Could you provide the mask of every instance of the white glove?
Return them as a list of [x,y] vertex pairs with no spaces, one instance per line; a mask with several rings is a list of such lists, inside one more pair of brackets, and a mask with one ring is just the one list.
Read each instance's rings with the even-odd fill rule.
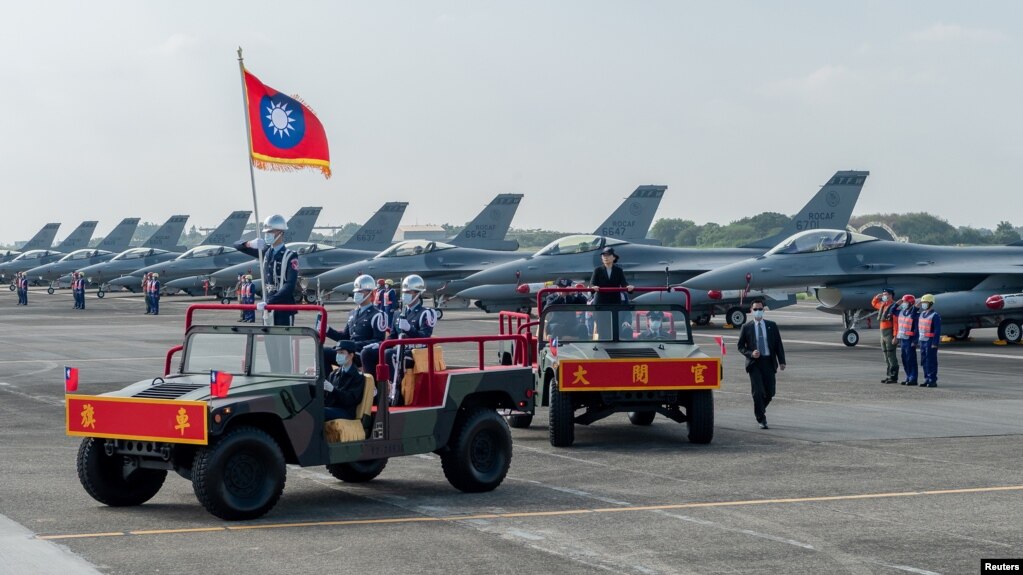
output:
[[265,301],[261,301],[256,304],[256,306],[257,310],[261,312],[265,311],[266,305],[267,305]]
[[333,391],[334,389],[334,385],[330,382],[326,380],[325,379],[323,386],[325,392],[329,393]]
[[406,319],[403,318],[398,320],[398,328],[402,331],[408,331],[412,328],[410,322]]
[[266,241],[262,238],[257,238],[246,243],[249,248],[259,250],[264,250],[266,246]]

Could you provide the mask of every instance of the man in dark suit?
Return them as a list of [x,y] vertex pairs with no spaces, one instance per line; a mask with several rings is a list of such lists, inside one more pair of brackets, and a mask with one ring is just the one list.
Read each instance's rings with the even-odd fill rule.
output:
[[599,288],[626,288],[630,293],[634,286],[628,285],[622,268],[616,265],[619,259],[612,247],[605,247],[601,253],[601,259],[602,265],[595,268],[589,283],[596,291],[594,303],[598,305],[618,304],[627,300],[624,293],[619,292],[603,291]]
[[739,351],[746,357],[746,370],[750,377],[755,417],[762,429],[768,429],[766,409],[775,394],[776,386],[776,370],[784,370],[786,366],[783,343],[776,323],[764,319],[764,302],[758,299],[753,301],[751,308],[754,321],[742,325],[737,346]]

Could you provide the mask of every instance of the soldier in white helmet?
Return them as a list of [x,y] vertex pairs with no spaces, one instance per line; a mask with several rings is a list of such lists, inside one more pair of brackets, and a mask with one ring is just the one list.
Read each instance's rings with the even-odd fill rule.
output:
[[[266,218],[262,227],[262,237],[246,242],[237,242],[234,247],[240,251],[254,257],[258,257],[260,248],[264,250],[262,266],[262,288],[265,294],[265,299],[256,304],[261,312],[266,304],[292,305],[296,303],[294,297],[299,270],[299,265],[297,253],[287,248],[284,243],[284,234],[288,228],[285,218],[277,213]],[[273,313],[273,325],[293,325],[295,312],[278,312]]]
[[[401,285],[401,309],[394,319],[390,338],[426,338],[431,337],[438,318],[437,310],[423,306],[422,297],[427,285],[421,276],[413,274],[404,278]],[[388,349],[386,353],[386,363],[399,373],[395,381],[400,381],[402,366],[397,366],[397,358],[402,346]],[[401,404],[401,398],[394,395],[399,386],[395,385],[392,389],[392,403]],[[410,353],[406,356],[411,357]]]
[[[378,309],[374,304],[373,294],[375,286],[375,280],[371,276],[364,274],[357,277],[354,282],[353,296],[356,306],[350,313],[345,328],[339,331],[329,327],[326,331],[327,338],[340,342],[345,341],[353,341],[355,354],[362,354],[362,362],[364,366],[368,358],[376,354],[380,342],[384,340],[387,327],[387,320],[383,312]],[[338,348],[332,349],[324,348],[324,366],[336,364],[335,360]],[[373,358],[371,364],[374,368],[377,361]]]

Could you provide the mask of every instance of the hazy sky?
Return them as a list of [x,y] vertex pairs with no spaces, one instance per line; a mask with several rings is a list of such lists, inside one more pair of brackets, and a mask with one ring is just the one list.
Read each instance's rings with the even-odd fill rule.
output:
[[62,221],[61,239],[83,219],[99,219],[98,235],[106,234],[123,216],[161,222],[172,213],[191,214],[190,224],[214,225],[233,209],[252,208],[236,48],[244,47],[247,67],[269,86],[301,97],[314,108],[328,132],[334,177],[326,181],[317,173],[256,173],[261,213],[292,213],[301,205],[323,205],[320,223],[361,222],[386,200],[410,201],[403,223],[464,223],[500,191],[526,194],[512,226],[590,231],[639,183],[670,186],[657,215],[723,223],[766,210],[794,213],[836,169],[871,170],[855,213],[929,210],[956,225],[993,227],[1002,218],[1023,225],[1023,186],[1016,171],[1023,163],[1023,2],[818,2],[547,1],[249,2],[21,2],[5,4],[0,48],[3,214],[0,243],[26,239],[47,221]]

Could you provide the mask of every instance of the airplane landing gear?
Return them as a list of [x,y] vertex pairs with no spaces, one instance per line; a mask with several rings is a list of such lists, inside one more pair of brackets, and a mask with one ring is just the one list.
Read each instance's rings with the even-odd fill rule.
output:
[[971,332],[971,328],[964,328],[951,335],[954,340],[959,341],[967,340],[969,337]]
[[51,285],[47,287],[47,292],[49,295],[53,295],[55,292],[55,290],[51,283]]
[[998,327],[998,338],[1012,343],[1019,343],[1023,337],[1023,327],[1020,322],[1012,319],[1005,319]]
[[705,326],[709,324],[711,320],[711,316],[708,314],[701,314],[703,315],[696,316],[693,321],[694,321],[695,325],[700,326]]
[[107,293],[101,288],[97,290],[96,294],[99,299],[103,299]]
[[849,347],[853,347],[857,345],[859,341],[859,335],[856,329],[848,329],[843,332],[842,336],[842,340],[845,345]]
[[856,346],[859,341],[859,334],[855,328],[857,324],[862,318],[863,314],[863,310],[847,310],[843,312],[843,319],[845,330],[842,335],[842,340],[845,345],[851,347]]
[[740,307],[734,307],[727,310],[725,316],[727,323],[733,326],[738,327],[745,323],[747,319],[746,313]]

